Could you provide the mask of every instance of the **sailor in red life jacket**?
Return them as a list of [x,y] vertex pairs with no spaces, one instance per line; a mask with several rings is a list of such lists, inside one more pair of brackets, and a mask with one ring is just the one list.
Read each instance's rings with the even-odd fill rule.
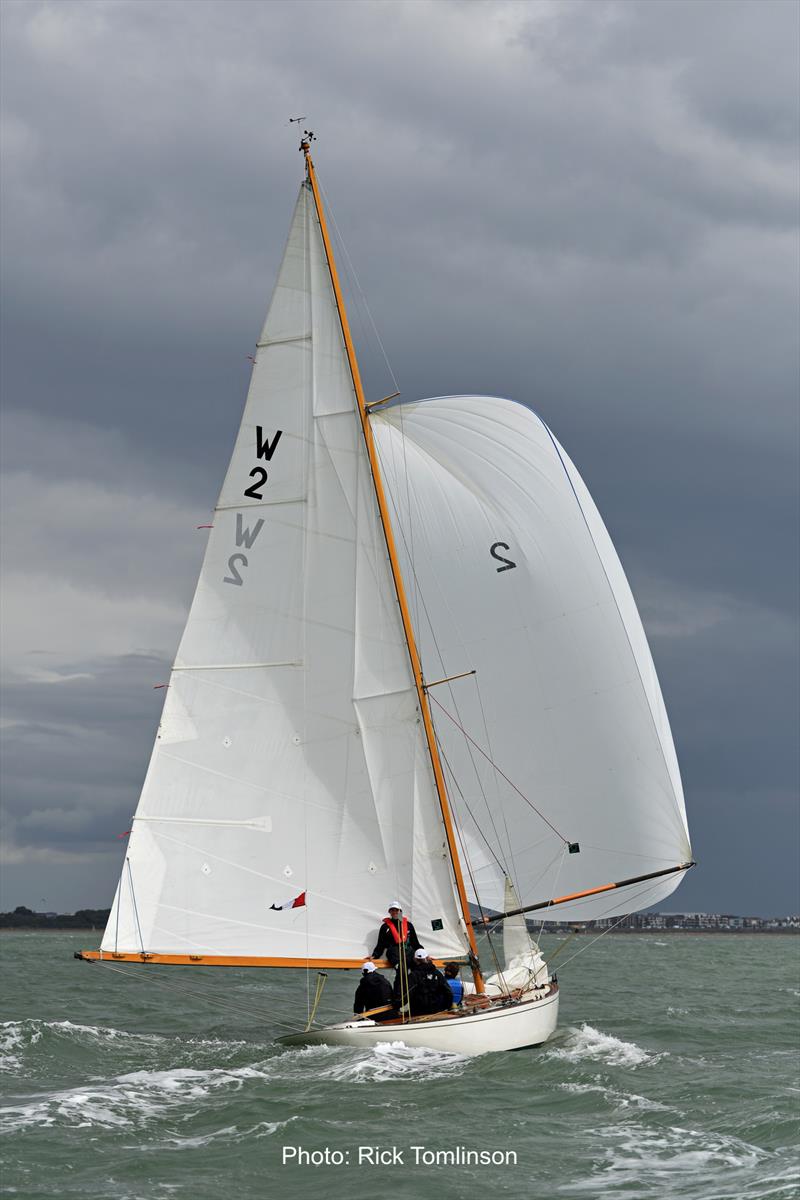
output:
[[420,948],[420,943],[413,925],[403,914],[399,901],[392,901],[388,910],[389,915],[383,919],[376,944],[371,956],[374,960],[385,957],[393,967],[397,967],[403,951],[407,960],[413,958],[414,952]]

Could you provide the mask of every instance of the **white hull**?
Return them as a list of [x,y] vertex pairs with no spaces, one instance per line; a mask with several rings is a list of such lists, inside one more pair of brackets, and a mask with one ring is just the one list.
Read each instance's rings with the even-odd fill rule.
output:
[[548,1040],[556,1028],[559,1002],[558,985],[549,985],[537,994],[505,1006],[496,1005],[483,1010],[433,1019],[422,1019],[405,1024],[354,1020],[312,1031],[284,1036],[278,1039],[279,1044],[286,1046],[337,1045],[370,1048],[380,1043],[399,1041],[410,1047],[421,1047],[467,1055],[475,1055],[537,1046]]

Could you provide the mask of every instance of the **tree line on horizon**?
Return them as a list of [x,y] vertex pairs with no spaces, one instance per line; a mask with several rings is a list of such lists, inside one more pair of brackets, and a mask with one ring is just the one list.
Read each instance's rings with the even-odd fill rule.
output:
[[66,929],[81,929],[105,927],[110,914],[110,909],[81,909],[72,914],[65,914],[36,912],[24,906],[19,906],[12,912],[0,912],[0,928],[22,929],[26,928],[47,929],[57,928]]

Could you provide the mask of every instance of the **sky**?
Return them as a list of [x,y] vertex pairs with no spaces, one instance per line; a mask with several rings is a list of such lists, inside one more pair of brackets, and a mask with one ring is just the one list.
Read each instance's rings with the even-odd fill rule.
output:
[[[765,915],[798,912],[798,173],[800,7],[791,0],[668,1],[294,0],[168,0],[3,0],[2,23],[2,343],[3,653],[2,908],[73,909],[109,906],[163,702],[163,691],[205,549],[202,530],[220,488],[247,389],[252,353],[278,267],[302,170],[293,115],[316,131],[315,165],[404,399],[463,392],[507,396],[536,408],[577,463],[610,530],[636,595],[662,684],[680,761],[697,866],[663,909]],[[396,390],[359,310],[353,319],[373,399]]]

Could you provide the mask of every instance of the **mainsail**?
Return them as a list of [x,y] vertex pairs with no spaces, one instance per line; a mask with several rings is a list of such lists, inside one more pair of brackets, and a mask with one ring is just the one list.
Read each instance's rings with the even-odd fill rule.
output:
[[[680,775],[662,695],[635,602],[606,529],[579,474],[547,426],[530,409],[505,399],[458,395],[394,407],[372,417],[381,465],[394,500],[403,561],[426,680],[476,673],[430,689],[434,718],[474,889],[484,906],[502,909],[506,873],[510,874],[522,905],[680,866],[691,858]],[[585,920],[650,906],[670,893],[682,878],[680,872],[558,906],[558,918]]]
[[[421,940],[435,956],[462,956],[468,945],[454,890],[453,872],[342,335],[313,194],[307,181],[302,185],[277,285],[260,339],[244,415],[218,504],[196,593],[169,683],[163,717],[135,818],[123,871],[102,945],[103,953],[171,955],[288,965],[350,965],[371,950],[378,921],[395,895],[412,915]],[[305,905],[273,909],[304,891]]]

